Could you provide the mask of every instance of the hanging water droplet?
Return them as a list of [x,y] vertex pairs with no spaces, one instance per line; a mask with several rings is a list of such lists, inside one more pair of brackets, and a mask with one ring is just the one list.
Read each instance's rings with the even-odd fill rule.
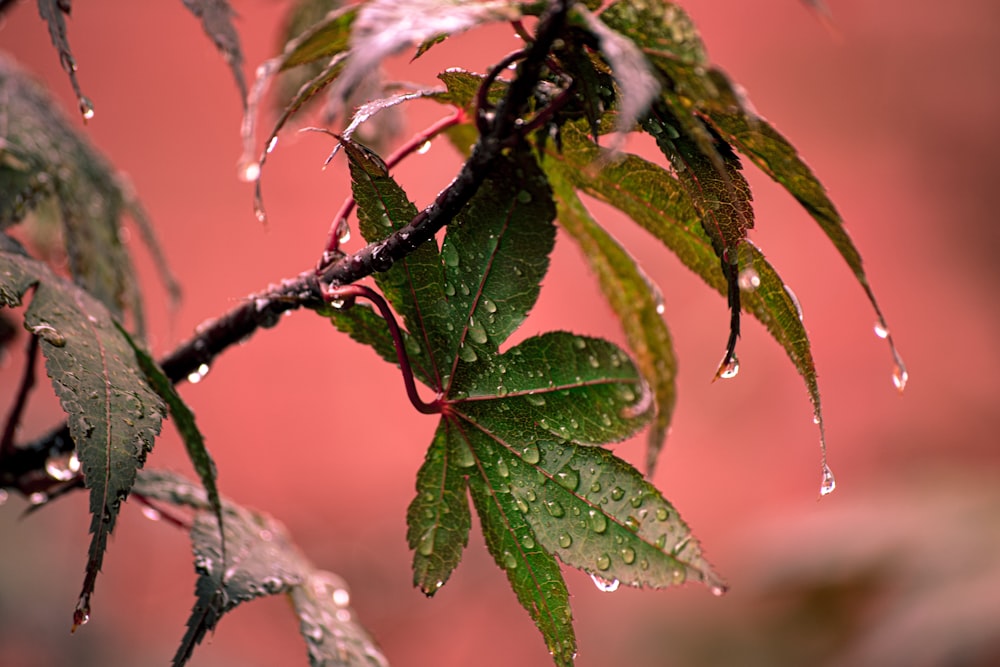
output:
[[95,115],[94,107],[91,101],[85,96],[80,96],[78,99],[79,110],[84,121],[88,121],[93,119]]
[[46,461],[45,468],[47,474],[53,479],[59,481],[68,481],[73,479],[79,471],[81,466],[80,462],[75,451],[51,457]]
[[884,339],[888,338],[890,332],[885,324],[881,321],[877,321],[873,327],[875,335],[880,339]]
[[351,228],[346,218],[342,218],[337,221],[334,234],[337,239],[339,244],[347,243],[351,237]]
[[253,183],[259,180],[261,173],[261,167],[259,162],[253,158],[248,156],[241,159],[237,166],[237,177],[242,181],[248,183]]
[[740,368],[739,362],[735,355],[730,358],[724,359],[717,372],[717,377],[724,379],[730,379],[735,377],[738,375]]
[[905,390],[906,385],[908,381],[908,371],[899,359],[894,366],[892,377],[893,383],[897,390],[901,393]]
[[333,591],[332,598],[335,605],[339,607],[346,607],[350,602],[350,596],[349,591],[343,588],[338,588]]
[[35,492],[29,495],[28,500],[30,504],[35,506],[45,504],[49,499],[48,494],[41,492]]
[[209,365],[205,363],[201,363],[197,369],[188,375],[187,379],[190,383],[195,384],[199,383],[208,373],[210,369]]
[[77,627],[87,624],[90,618],[90,614],[89,597],[83,597],[78,602],[74,611],[72,631],[75,631]]
[[432,145],[432,141],[428,139],[416,149],[416,154],[422,155],[426,154],[430,149]]
[[832,471],[826,463],[823,464],[822,480],[820,490],[820,496],[826,496],[833,492],[836,488],[836,480]]
[[615,591],[620,587],[620,582],[616,579],[607,580],[593,574],[591,576],[593,582],[598,589],[603,592],[610,593]]
[[278,136],[276,135],[270,139],[268,144],[265,150],[267,154],[272,153],[276,146],[278,142]]
[[719,597],[725,594],[728,589],[723,585],[716,584],[711,586],[710,591],[714,596]]
[[738,275],[738,284],[740,289],[744,291],[752,291],[757,289],[761,283],[761,279],[757,271],[751,266],[740,271]]
[[598,569],[604,571],[610,568],[611,562],[610,557],[606,554],[601,554],[596,561],[596,565]]

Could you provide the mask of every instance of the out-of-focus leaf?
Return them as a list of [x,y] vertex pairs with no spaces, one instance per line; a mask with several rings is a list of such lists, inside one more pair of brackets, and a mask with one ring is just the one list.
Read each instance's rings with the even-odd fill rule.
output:
[[661,295],[629,253],[593,219],[567,178],[556,169],[549,169],[548,176],[556,197],[558,221],[578,244],[598,280],[605,297],[621,324],[637,366],[653,391],[656,409],[656,414],[648,435],[646,466],[647,477],[652,477],[658,455],[666,438],[676,401],[676,381],[677,363],[670,334],[662,316],[663,304]]
[[[199,575],[196,585],[196,602],[188,622],[188,629],[173,659],[173,667],[182,667],[190,657],[193,650],[206,634],[214,629],[223,615],[242,603],[262,596],[289,592],[303,581],[304,569],[301,555],[290,541],[283,527],[271,518],[227,503],[224,509],[224,526],[221,532],[215,516],[207,513],[197,514],[191,533],[196,569]],[[227,547],[224,553],[222,538],[224,532]]]
[[599,13],[600,19],[612,29],[631,39],[655,65],[675,61],[694,67],[707,65],[707,56],[699,33],[694,23],[682,8],[674,3],[663,0],[651,0],[639,3],[628,0],[615,0]]
[[72,87],[77,98],[81,114],[84,120],[92,119],[94,112],[92,104],[83,93],[76,75],[77,65],[70,48],[67,33],[67,28],[64,15],[69,15],[71,10],[71,0],[38,0],[38,7],[41,18],[46,22],[52,43],[58,53],[61,65],[68,75]]
[[465,491],[465,481],[462,473],[449,463],[454,446],[449,444],[449,440],[455,437],[452,424],[443,420],[427,453],[425,461],[417,475],[417,495],[411,503],[407,513],[407,537],[410,548],[414,551],[414,584],[429,596],[434,594],[448,579],[456,566],[467,543],[471,522]]
[[81,462],[86,486],[90,489],[91,531],[92,537],[83,587],[74,617],[74,626],[84,623],[89,615],[90,601],[109,537],[114,527],[120,504],[127,496],[160,428],[165,411],[163,401],[150,386],[135,360],[133,350],[104,305],[79,287],[54,275],[48,267],[24,255],[6,235],[0,235],[0,304],[18,305],[28,290],[34,288],[31,302],[25,313],[25,327],[40,339],[55,392],[69,418],[69,428]]
[[300,622],[300,632],[305,639],[311,667],[388,667],[387,659],[365,629],[356,622],[349,606],[350,596],[345,583],[339,576],[328,572],[312,571],[301,584],[292,588],[290,595]]
[[[330,12],[339,8],[342,4],[340,0],[296,0],[287,11],[279,36],[279,47],[283,50],[285,46],[311,29],[315,25],[323,21]],[[320,73],[324,63],[318,61],[314,61],[297,68],[291,67],[280,77],[278,89],[273,101],[275,110],[279,112],[286,107],[288,103],[305,83]]]
[[272,518],[240,507],[224,499],[226,549],[224,554],[217,519],[210,511],[210,505],[204,488],[174,473],[154,470],[140,472],[134,491],[146,498],[198,510],[191,533],[195,557],[195,568],[199,575],[196,587],[197,600],[190,619],[188,630],[174,660],[175,667],[185,664],[196,644],[217,625],[221,616],[243,602],[267,595],[286,593],[294,607],[313,667],[387,667],[387,661],[379,648],[356,619],[346,584],[338,575],[315,568],[292,543],[283,526]]
[[247,92],[247,85],[242,71],[243,57],[238,34],[233,23],[234,11],[227,0],[182,0],[186,8],[196,17],[200,19],[205,32],[222,54],[224,58],[229,65],[241,96],[242,103],[246,106]]
[[119,235],[123,215],[128,212],[137,222],[152,251],[163,281],[173,296],[180,292],[167,268],[140,206],[128,187],[94,149],[70,127],[53,100],[12,62],[0,56],[0,113],[7,119],[0,142],[0,228],[5,228],[21,220],[41,202],[50,199],[56,203],[60,214],[70,269],[75,281],[100,300],[120,319],[126,306],[131,310],[138,329],[142,329],[141,304],[131,261]]
[[[203,437],[195,422],[194,414],[176,391],[173,384],[153,358],[118,324],[119,332],[131,346],[140,367],[145,374],[147,381],[165,402],[184,443],[190,459],[206,491],[208,500],[219,526],[223,525],[222,502],[216,483],[217,473],[215,465],[205,445]],[[223,551],[225,551],[225,543],[223,538]]]

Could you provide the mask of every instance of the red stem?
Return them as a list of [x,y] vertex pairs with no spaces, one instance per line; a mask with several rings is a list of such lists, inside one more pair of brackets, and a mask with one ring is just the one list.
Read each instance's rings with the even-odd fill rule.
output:
[[[398,165],[403,160],[417,151],[426,143],[447,129],[464,122],[466,118],[464,110],[456,108],[453,114],[442,118],[413,136],[386,159],[385,164],[390,169]],[[317,266],[316,273],[322,273],[339,254],[340,237],[339,233],[340,221],[346,221],[356,205],[356,201],[353,196],[348,196],[335,216],[329,232],[324,252]]]
[[325,294],[326,299],[332,306],[334,302],[341,302],[340,308],[350,307],[356,297],[363,297],[372,302],[380,312],[388,327],[394,343],[408,398],[415,408],[423,414],[437,414],[441,413],[443,406],[440,395],[430,403],[425,402],[419,395],[410,363],[403,343],[402,334],[394,315],[384,298],[372,289],[363,285],[352,284],[341,286],[332,286]]

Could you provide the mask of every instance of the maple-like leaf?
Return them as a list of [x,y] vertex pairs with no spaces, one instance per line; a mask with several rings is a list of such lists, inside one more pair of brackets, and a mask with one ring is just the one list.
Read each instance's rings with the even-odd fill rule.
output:
[[[441,420],[417,480],[417,495],[408,511],[409,541],[414,551],[414,582],[429,595],[440,588],[458,563],[470,528],[466,489],[479,516],[490,553],[507,575],[515,594],[540,629],[557,664],[571,664],[576,647],[566,589],[554,557],[597,577],[639,586],[669,586],[689,578],[722,589],[676,510],[631,466],[599,446],[631,436],[649,421],[653,410],[653,394],[628,356],[610,342],[564,332],[552,332],[530,338],[502,352],[500,347],[534,306],[554,241],[552,192],[531,153],[520,151],[502,160],[464,210],[452,221],[438,251],[433,239],[374,277],[407,326],[404,348],[415,375],[435,391]],[[361,233],[374,243],[413,219],[415,209],[381,163],[359,147],[347,142]],[[335,324],[393,361],[391,338],[372,310],[355,307],[329,311]]]

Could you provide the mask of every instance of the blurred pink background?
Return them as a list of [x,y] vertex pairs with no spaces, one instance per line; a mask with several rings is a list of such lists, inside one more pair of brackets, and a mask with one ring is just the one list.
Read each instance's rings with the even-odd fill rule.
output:
[[[837,492],[817,503],[821,461],[806,391],[784,353],[755,321],[745,326],[737,380],[711,383],[725,341],[727,317],[723,301],[632,224],[608,217],[608,223],[661,287],[681,366],[676,418],[654,480],[685,518],[732,590],[719,600],[694,584],[673,590],[598,592],[587,576],[567,569],[580,648],[578,665],[1000,665],[1000,407],[996,257],[1000,239],[994,207],[1000,111],[1000,5],[990,0],[960,0],[928,6],[902,1],[831,0],[833,31],[797,2],[683,2],[701,29],[712,59],[747,88],[756,107],[794,143],[827,187],[851,230],[911,375],[903,398],[892,388],[890,352],[872,332],[874,315],[842,259],[796,202],[747,164],[758,210],[754,238],[803,304],[820,378]],[[397,371],[304,311],[221,356],[201,384],[182,386],[218,465],[224,494],[280,518],[312,561],[347,578],[357,612],[396,667],[551,665],[541,638],[474,529],[464,559],[451,581],[430,601],[412,587],[404,521],[417,470],[437,422],[410,409]],[[227,66],[180,2],[92,2],[75,5],[68,29],[82,85],[97,109],[85,132],[133,182],[152,217],[186,299],[172,316],[140,243],[133,242],[146,294],[154,351],[160,355],[243,297],[312,266],[349,184],[342,164],[319,169],[332,143],[318,134],[284,135],[263,174],[270,223],[264,228],[252,217],[251,187],[236,180],[241,106]],[[193,601],[194,576],[187,535],[126,506],[99,580],[91,623],[68,636],[86,556],[87,498],[81,492],[21,521],[24,500],[12,497],[0,511],[0,666],[169,664]],[[242,605],[195,653],[191,666],[308,665],[293,613],[282,597]],[[559,243],[538,305],[519,336],[561,328],[621,340],[621,335],[574,246]],[[45,81],[79,126],[73,94],[32,2],[21,2],[0,26],[0,47]],[[517,45],[509,27],[500,26],[440,45],[411,66],[403,56],[390,63],[395,77],[430,83],[435,72],[455,64],[479,71]],[[276,51],[283,2],[236,1],[248,73]],[[395,171],[413,199],[422,206],[449,181],[460,161],[443,140]],[[38,392],[19,435],[26,441],[59,422],[59,408],[47,389]],[[169,423],[147,465],[191,470]],[[6,414],[22,361],[14,353],[3,369],[0,405]],[[408,131],[416,131],[447,111],[431,103],[413,106]],[[620,455],[640,465],[644,439],[614,446]]]

